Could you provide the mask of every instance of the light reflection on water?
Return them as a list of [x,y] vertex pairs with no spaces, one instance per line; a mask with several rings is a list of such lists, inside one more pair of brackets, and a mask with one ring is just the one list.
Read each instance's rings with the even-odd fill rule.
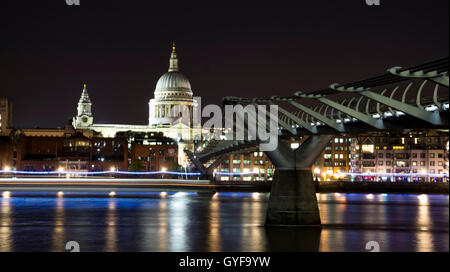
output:
[[12,195],[8,198],[0,198],[0,251],[64,251],[65,243],[72,240],[79,242],[82,251],[285,251],[364,251],[366,242],[378,241],[382,251],[449,251],[449,197],[445,195],[367,194],[317,194],[323,228],[263,228],[269,193],[220,193],[210,196],[193,193],[140,193],[132,197],[121,197],[124,193],[118,192],[115,197],[95,197],[88,195],[81,197],[70,193],[41,195]]
[[12,250],[11,243],[12,232],[11,227],[13,223],[12,221],[11,210],[11,203],[10,205],[11,199],[8,197],[2,197],[1,199],[0,230],[0,251],[4,252],[6,251],[10,251]]

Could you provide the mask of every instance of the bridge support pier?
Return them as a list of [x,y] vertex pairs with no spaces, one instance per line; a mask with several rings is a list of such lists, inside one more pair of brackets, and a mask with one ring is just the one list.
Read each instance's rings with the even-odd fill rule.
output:
[[316,196],[316,192],[313,180],[311,169],[303,170],[276,170],[273,180],[266,220],[266,225],[271,226],[275,225],[286,226],[320,226],[321,222]]
[[275,174],[273,178],[271,191],[265,225],[268,226],[321,226],[320,215],[317,202],[316,191],[312,173],[312,165],[332,138],[330,135],[315,135],[309,137],[306,141],[302,143],[298,149],[293,150],[285,143],[279,141],[277,149],[266,153],[276,167]]

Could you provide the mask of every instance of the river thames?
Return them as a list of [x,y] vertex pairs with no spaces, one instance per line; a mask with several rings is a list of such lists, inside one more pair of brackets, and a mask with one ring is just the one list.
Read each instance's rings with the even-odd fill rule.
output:
[[0,251],[64,251],[67,241],[77,241],[81,251],[214,251],[366,251],[366,242],[373,241],[378,242],[381,251],[449,251],[449,195],[381,194],[317,194],[323,226],[321,230],[313,228],[263,228],[269,193],[217,193],[212,197],[190,192],[154,192],[129,194],[120,192],[113,196],[85,193],[66,193],[58,195],[54,193],[14,193],[0,197]]

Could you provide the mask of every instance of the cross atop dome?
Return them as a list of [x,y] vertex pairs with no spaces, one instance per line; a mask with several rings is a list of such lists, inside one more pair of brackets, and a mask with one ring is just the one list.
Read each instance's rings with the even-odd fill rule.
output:
[[178,72],[179,70],[178,61],[177,57],[176,52],[175,42],[173,42],[172,47],[172,51],[169,63],[170,63],[168,72]]

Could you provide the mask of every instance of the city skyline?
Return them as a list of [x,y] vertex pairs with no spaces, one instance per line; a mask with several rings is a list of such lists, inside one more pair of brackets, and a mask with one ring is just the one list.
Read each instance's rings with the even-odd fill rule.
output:
[[[163,267],[168,271],[234,270],[277,271],[280,264],[298,268],[302,252],[449,252],[449,1],[387,0],[260,2],[189,2],[48,0],[2,2],[0,12],[0,252],[156,252],[142,257],[147,267]],[[322,262],[314,262],[318,268],[324,268]]]
[[[157,80],[168,68],[167,58],[172,41],[176,41],[178,54],[181,60],[180,69],[191,81],[194,94],[201,97],[207,103],[220,104],[223,94],[252,96],[277,93],[285,95],[297,90],[308,91],[326,88],[331,83],[369,77],[388,68],[386,64],[406,66],[439,58],[448,54],[448,40],[442,39],[442,33],[448,32],[447,1],[441,1],[432,6],[433,11],[423,15],[420,1],[385,3],[379,7],[369,7],[362,1],[350,4],[339,3],[340,13],[334,14],[337,3],[303,4],[301,9],[290,9],[286,6],[272,8],[263,6],[256,12],[246,5],[239,9],[229,6],[219,10],[206,6],[198,8],[191,6],[189,15],[162,5],[154,7],[152,16],[141,6],[114,5],[98,6],[85,2],[76,7],[68,6],[63,2],[50,11],[43,3],[33,12],[13,7],[6,8],[7,13],[0,20],[9,26],[4,32],[6,42],[0,43],[0,53],[4,62],[1,72],[6,76],[2,83],[2,97],[7,97],[14,105],[14,125],[20,127],[62,127],[75,113],[74,105],[78,100],[83,83],[87,83],[94,107],[93,111],[99,123],[127,123],[146,124],[148,113],[147,102],[152,96]],[[96,17],[102,9],[110,12],[101,17]],[[37,13],[43,19],[32,25]],[[333,24],[339,20],[339,26]]]

